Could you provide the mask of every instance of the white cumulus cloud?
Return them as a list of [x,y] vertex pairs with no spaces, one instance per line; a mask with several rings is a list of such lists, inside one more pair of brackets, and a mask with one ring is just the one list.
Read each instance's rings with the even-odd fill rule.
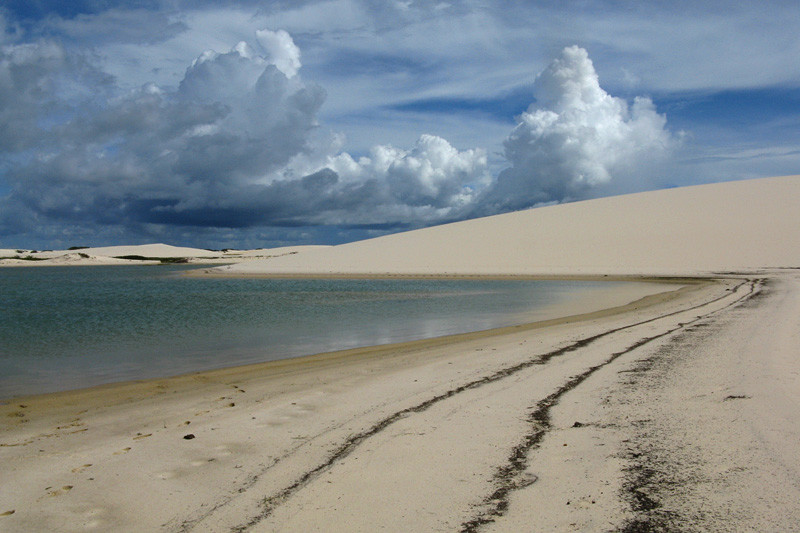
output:
[[301,66],[300,55],[300,51],[289,34],[283,30],[272,31],[268,30],[257,30],[256,37],[259,43],[268,54],[269,61],[290,78],[296,75]]
[[414,206],[427,206],[454,211],[474,201],[476,189],[483,186],[491,179],[488,173],[486,153],[481,149],[457,150],[446,139],[424,133],[410,150],[399,149],[389,145],[377,145],[371,149],[369,157],[362,157],[356,163],[347,152],[330,159],[329,166],[347,181],[364,181],[375,180],[381,183],[386,195],[393,203]]
[[624,100],[610,95],[600,87],[597,74],[586,50],[573,45],[565,49],[537,78],[534,86],[536,100],[519,118],[518,124],[504,142],[504,154],[512,166],[500,173],[496,182],[486,193],[481,210],[485,212],[507,211],[544,203],[574,200],[594,195],[597,188],[624,182],[631,188],[637,188],[635,181],[649,182],[648,168],[666,156],[675,143],[675,139],[666,128],[666,118],[658,113],[649,98],[639,97],[630,105]]
[[[243,41],[226,52],[204,51],[189,65],[175,90],[150,84],[126,93],[86,97],[84,80],[95,72],[70,68],[85,63],[59,46],[45,43],[7,47],[0,58],[0,101],[4,102],[2,120],[5,157],[17,158],[17,164],[4,176],[12,191],[4,200],[7,205],[25,206],[32,214],[28,220],[52,219],[56,224],[69,222],[80,225],[115,224],[132,227],[157,224],[179,227],[235,227],[328,225],[393,227],[434,223],[453,217],[474,200],[476,189],[489,179],[485,154],[481,149],[460,151],[440,137],[424,135],[408,150],[379,144],[358,161],[342,150],[340,138],[319,133],[317,113],[325,98],[324,89],[299,78],[299,51],[287,32],[263,30],[255,35],[265,55]],[[42,128],[43,96],[57,102],[60,120]],[[31,97],[31,91],[49,88],[46,94]],[[59,101],[66,93],[76,101]],[[20,222],[6,219],[7,228]]]
[[119,228],[119,233],[186,229],[341,227],[383,231],[438,223],[591,196],[595,191],[641,179],[642,169],[667,154],[674,141],[650,100],[641,97],[630,103],[605,93],[585,49],[570,46],[535,80],[535,100],[503,143],[509,167],[495,178],[490,174],[486,151],[480,148],[461,150],[439,135],[423,134],[408,148],[378,143],[358,158],[342,150],[343,136],[322,132],[317,119],[326,91],[300,78],[300,53],[288,32],[264,30],[255,33],[255,45],[242,41],[226,52],[205,51],[188,65],[178,86],[171,88],[148,83],[133,91],[123,91],[88,58],[49,42],[0,46],[0,152],[6,196],[0,199],[0,231],[9,234],[35,231],[55,233],[60,228]]

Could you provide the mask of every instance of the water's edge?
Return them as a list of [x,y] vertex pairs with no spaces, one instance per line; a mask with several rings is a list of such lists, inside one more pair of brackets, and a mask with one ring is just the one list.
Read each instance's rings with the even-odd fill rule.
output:
[[63,267],[42,275],[27,276],[32,286],[24,287],[25,274],[10,280],[0,274],[0,286],[7,304],[0,317],[0,398],[89,387],[106,383],[155,378],[340,350],[426,339],[520,324],[597,309],[598,302],[608,304],[608,292],[621,292],[612,305],[621,305],[639,297],[666,290],[675,285],[573,280],[551,281],[466,279],[320,280],[207,280],[174,275],[186,271],[185,267]]

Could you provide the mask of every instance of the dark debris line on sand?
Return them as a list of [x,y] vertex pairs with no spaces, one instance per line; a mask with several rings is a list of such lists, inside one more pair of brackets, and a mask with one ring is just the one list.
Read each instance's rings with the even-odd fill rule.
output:
[[[696,483],[699,481],[694,475],[688,474],[677,475],[675,465],[658,445],[659,440],[657,436],[648,434],[648,429],[642,428],[630,445],[626,454],[629,465],[626,469],[626,477],[622,490],[622,495],[628,502],[635,516],[624,523],[620,533],[655,533],[684,531],[687,517],[663,506],[662,501],[665,495],[680,489],[682,485],[688,482]],[[682,349],[691,349],[691,339],[696,340],[696,333],[699,329],[701,337],[706,338],[713,336],[719,332],[711,327],[711,323],[699,323],[689,328],[682,334],[678,335],[651,357],[640,361],[637,366],[629,371],[633,377],[627,385],[631,387],[641,387],[640,381],[659,368],[659,362],[666,362],[664,357]],[[758,290],[750,293],[747,297],[732,304],[743,308],[757,306],[770,292],[768,280],[758,280]],[[723,402],[750,399],[748,395],[739,394],[724,396]]]
[[[290,485],[262,500],[260,512],[245,522],[233,528],[233,532],[244,532],[254,527],[270,516],[274,510],[303,487],[353,452],[362,443],[394,423],[413,414],[425,411],[432,406],[465,391],[504,379],[532,366],[545,364],[553,358],[575,351],[611,334],[643,325],[664,318],[708,305],[724,298],[727,294],[696,306],[616,328],[579,340],[570,345],[545,354],[537,355],[526,361],[465,384],[411,407],[406,408],[389,415],[366,430],[348,438],[322,463],[301,475]],[[519,481],[527,463],[527,455],[541,440],[550,427],[549,409],[557,403],[561,396],[581,383],[595,371],[623,354],[655,339],[673,332],[687,324],[682,324],[676,328],[660,335],[639,341],[624,351],[612,355],[607,362],[592,368],[570,380],[551,395],[539,402],[529,416],[533,429],[512,452],[508,465],[500,467],[495,476],[496,491],[484,501],[492,503],[492,508],[462,525],[462,531],[476,531],[482,525],[490,522],[504,513],[508,506],[508,497],[511,492],[532,484],[531,480]],[[189,531],[199,524],[195,521],[186,520],[179,531]],[[750,282],[752,295],[754,280],[747,280],[736,286],[732,291]],[[253,485],[259,476],[254,476],[248,484]]]
[[[504,515],[508,508],[510,494],[535,482],[535,477],[531,480],[519,479],[526,469],[530,452],[538,447],[543,438],[551,428],[550,409],[558,403],[562,396],[582,383],[596,371],[608,365],[621,356],[655,340],[664,337],[747,300],[758,293],[756,287],[761,281],[748,280],[735,288],[749,282],[751,291],[724,308],[696,318],[657,335],[640,339],[626,349],[614,353],[603,363],[589,368],[583,373],[573,377],[552,394],[539,401],[528,417],[532,429],[512,451],[507,464],[499,467],[494,477],[495,491],[484,499],[481,505],[483,509],[476,517],[462,524],[460,533],[473,533]],[[653,477],[647,473],[652,471],[641,465],[637,472],[635,480],[627,485],[633,510],[637,512],[650,511],[658,507],[658,503],[651,499],[640,489]],[[662,513],[651,513],[649,521],[634,520],[625,525],[625,533],[657,532],[670,530],[659,527],[668,523]],[[588,339],[584,345],[597,339],[620,330],[630,328],[675,314],[671,313],[650,320],[609,331]],[[714,301],[710,301],[694,308],[706,305]]]

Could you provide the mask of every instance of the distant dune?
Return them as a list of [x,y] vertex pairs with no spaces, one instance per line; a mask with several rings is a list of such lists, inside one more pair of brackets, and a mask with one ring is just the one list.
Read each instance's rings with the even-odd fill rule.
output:
[[[337,246],[297,246],[268,249],[215,251],[158,244],[103,247],[40,252],[9,249],[0,250],[0,266],[90,265],[95,264],[143,264],[142,258],[154,259],[183,258],[192,263],[227,264],[206,272],[213,275],[470,275],[529,275],[676,274],[800,267],[800,176],[786,176],[669,189],[556,205],[426,228]],[[138,256],[135,261],[114,258]]]
[[711,184],[625,195],[539,208],[428,228],[287,256],[249,262],[216,269],[220,274],[483,274],[663,274],[757,269],[764,267],[800,267],[800,175]]
[[0,249],[0,266],[72,266],[95,265],[154,264],[176,260],[180,262],[215,264],[225,263],[226,264],[257,259],[265,259],[301,253],[306,251],[324,249],[329,246],[297,246],[268,249],[215,251],[195,248],[179,247],[159,243],[155,244],[81,248],[69,250],[39,251],[11,249]]

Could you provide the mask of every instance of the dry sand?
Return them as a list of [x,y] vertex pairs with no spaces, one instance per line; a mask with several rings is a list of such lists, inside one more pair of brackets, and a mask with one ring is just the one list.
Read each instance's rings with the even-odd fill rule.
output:
[[[0,405],[0,531],[675,531],[793,531],[800,522],[800,331],[800,177],[704,186],[559,206],[437,228],[275,259],[245,271],[292,273],[626,274],[643,272],[702,277],[622,307],[530,325],[398,345],[362,349],[187,376],[20,399]],[[530,227],[534,222],[562,231],[560,240]],[[602,236],[595,225],[618,219],[616,229]],[[642,216],[636,229],[625,225],[632,209]],[[327,257],[325,266],[309,264],[313,256]],[[568,247],[592,245],[581,254]],[[419,249],[418,260],[402,257]],[[739,213],[725,216],[725,205]]]
[[737,271],[768,267],[794,267],[800,264],[800,176],[723,183],[641,193],[534,209],[418,230],[274,259],[267,262],[255,261],[229,267],[224,271],[234,274],[326,274],[330,273],[475,274],[685,274],[691,272]]
[[[298,246],[251,250],[232,250],[216,251],[159,244],[83,248],[71,250],[59,250],[43,251],[16,249],[0,249],[0,267],[23,266],[67,266],[160,264],[162,259],[173,260],[177,259],[187,263],[214,264],[228,264],[254,260],[266,261],[279,257],[298,254],[313,250],[326,249],[330,246]],[[120,259],[133,256],[147,259]]]

